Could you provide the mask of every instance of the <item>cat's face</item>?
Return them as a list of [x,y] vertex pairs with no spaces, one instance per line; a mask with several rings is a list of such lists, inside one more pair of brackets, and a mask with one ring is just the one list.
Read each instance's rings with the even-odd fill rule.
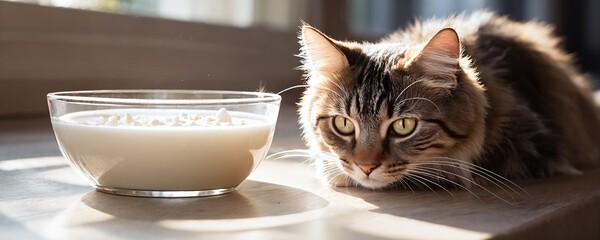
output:
[[[352,178],[346,184],[356,183],[369,188],[381,188],[407,180],[423,183],[431,180],[417,177],[407,178],[413,171],[419,171],[421,176],[436,175],[445,169],[431,163],[451,161],[445,158],[469,158],[479,150],[482,141],[485,100],[480,86],[469,78],[460,67],[460,46],[456,33],[450,29],[442,30],[426,44],[419,46],[405,46],[400,43],[360,44],[335,41],[311,27],[304,27],[301,38],[304,69],[310,86],[305,92],[300,105],[300,121],[304,129],[305,139],[312,150],[326,152],[336,159],[321,159],[321,169],[328,181],[337,181],[337,185],[344,185],[344,177]],[[457,171],[457,175],[470,177],[469,173]]]

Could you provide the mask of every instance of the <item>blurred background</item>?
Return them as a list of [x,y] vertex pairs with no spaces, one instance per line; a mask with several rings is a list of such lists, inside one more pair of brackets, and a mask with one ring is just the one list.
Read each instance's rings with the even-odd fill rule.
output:
[[[301,18],[335,38],[353,40],[374,40],[408,24],[416,18],[424,19],[487,8],[517,20],[539,20],[554,24],[558,36],[564,37],[563,47],[576,55],[581,68],[596,77],[600,71],[600,1],[592,0],[407,0],[327,0],[79,0],[0,0],[0,117],[48,114],[44,95],[53,91],[87,89],[136,88],[211,89],[255,90],[264,85],[267,90],[274,92],[301,83],[301,72],[294,69],[299,65],[297,35]],[[299,89],[283,98],[289,103],[296,103]]]

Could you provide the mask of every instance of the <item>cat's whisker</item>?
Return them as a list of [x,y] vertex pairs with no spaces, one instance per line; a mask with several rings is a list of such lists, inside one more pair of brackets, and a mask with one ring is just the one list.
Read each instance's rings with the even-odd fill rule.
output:
[[417,182],[429,189],[438,196],[440,195],[432,188],[428,185],[419,180],[420,179],[414,178],[414,179],[412,178],[412,174],[411,174],[407,172],[403,177],[412,182],[412,180],[415,180]]
[[[502,181],[497,181],[503,183],[504,180],[505,181],[517,188],[521,191],[528,195],[530,197],[532,197],[527,191],[515,183],[500,175],[485,168],[479,166],[473,163],[458,159],[446,157],[430,157],[430,159],[438,158],[441,159],[445,159],[460,162],[470,166],[481,171],[488,173],[490,177],[494,178],[494,176],[501,179]],[[513,191],[517,192],[516,190]],[[507,186],[507,187],[511,188],[508,186]]]
[[321,164],[319,165],[322,166],[323,168],[336,169],[340,166],[335,162],[329,161],[320,161]]
[[514,189],[501,181],[492,177],[488,175],[484,172],[480,172],[480,170],[475,168],[471,169],[472,168],[466,168],[462,166],[453,164],[448,162],[434,161],[428,161],[424,162],[415,163],[416,165],[423,164],[427,164],[443,166],[452,167],[456,169],[460,169],[462,170],[469,171],[474,174],[485,179],[504,191],[506,193],[514,200],[515,198],[508,190],[498,184],[499,183],[503,185],[522,198],[526,198]]
[[421,170],[427,170],[438,171],[447,174],[452,175],[459,178],[463,179],[473,184],[491,194],[495,197],[503,201],[508,204],[512,205],[514,204],[505,199],[499,196],[490,190],[477,183],[471,179],[468,178],[442,169],[433,168],[424,166],[423,167],[422,165],[417,167]]
[[428,102],[434,105],[438,111],[439,112],[441,112],[441,110],[434,102],[429,99],[422,97],[413,97],[405,99],[404,99],[397,103],[400,104],[406,101],[413,100],[423,100]]
[[349,176],[345,175],[345,180],[344,185],[347,186],[351,183],[352,183],[352,180]]
[[[422,189],[423,187],[421,186],[424,186],[430,190],[438,196],[440,195],[428,185],[424,183],[420,180],[416,178],[413,178],[412,174],[408,173],[407,173],[400,179],[404,180],[405,179],[418,186],[418,187]],[[415,183],[416,182],[418,183]]]
[[339,169],[335,168],[324,168],[322,169],[324,174],[336,173],[337,174],[341,172]]
[[305,149],[290,149],[292,150],[287,150],[278,152],[270,155],[264,159],[275,160],[284,158],[299,157],[322,158],[322,159],[330,161],[339,161],[339,158],[335,156],[332,154],[320,151],[317,151]]
[[309,158],[307,158],[303,160],[295,164],[297,165],[294,166],[298,167],[296,166],[301,166],[306,164],[309,165],[314,164],[313,161],[315,159]]
[[316,157],[314,158],[322,160],[323,164],[339,166],[341,160],[339,160],[339,158],[326,157],[320,156],[322,157]]
[[266,157],[265,160],[278,160],[288,158],[305,158],[302,161],[297,163],[297,166],[303,165],[307,163],[311,164],[310,163],[314,160],[312,157],[313,156],[302,154],[284,154],[282,155],[278,153],[275,153],[278,155],[273,154]]
[[338,173],[332,177],[329,178],[328,183],[330,185],[334,185],[339,186],[339,184],[333,184],[334,182],[337,183],[341,183],[342,181],[344,182],[340,185],[346,186],[348,186],[351,184],[355,186],[353,187],[357,187],[359,186],[355,184],[349,176],[341,172]]
[[425,79],[420,79],[411,83],[407,86],[399,93],[394,102],[397,102],[398,100],[404,93],[407,89],[420,82],[423,82],[424,80]]
[[325,170],[341,170],[340,165],[337,164],[339,163],[331,162],[321,161],[320,164],[316,164],[316,166],[320,166]]
[[321,171],[322,170],[325,174],[333,173],[337,173],[336,174],[340,172],[340,170],[334,167],[322,167]]
[[412,188],[409,183],[406,183],[406,186],[410,189],[413,194],[415,193],[413,189]]
[[404,180],[402,179],[400,179],[395,182],[393,184],[400,187],[402,189],[407,189],[407,188],[404,183]]
[[330,166],[323,165],[321,169],[324,173],[343,173],[343,172],[339,167],[330,165]]
[[339,177],[340,179],[341,177],[344,181],[345,176],[344,175],[340,173],[338,173],[331,175],[327,175],[328,177],[328,183],[329,185],[333,185],[334,182],[340,181]]
[[461,184],[455,182],[442,176],[430,171],[423,169],[419,169],[412,169],[410,170],[416,174],[420,174],[436,179],[440,179],[450,183],[467,191],[472,194],[476,198],[481,200],[481,198],[473,192]]
[[[339,83],[339,82],[343,82],[337,76],[333,76],[334,80],[332,81],[327,81],[333,85],[338,88],[339,92],[336,92],[335,90],[324,87],[320,85],[313,86],[317,89],[329,91],[337,96],[341,99],[345,99],[347,96],[347,92]],[[339,94],[343,94],[345,96],[343,96]]]
[[337,168],[333,166],[326,165],[322,165],[321,167],[322,171],[326,172],[330,172],[334,170],[337,170]]
[[288,158],[297,158],[302,157],[309,158],[313,157],[309,155],[293,154],[288,154],[290,155],[278,156],[274,156],[272,157],[270,156],[264,159],[275,160],[276,160]]
[[313,156],[303,155],[287,155],[283,156],[266,158],[264,159],[273,160],[278,160],[288,158],[305,158],[301,161],[296,163],[296,166],[300,166],[306,164],[313,164],[314,158],[311,157]]
[[[347,182],[347,175],[340,170],[338,165],[340,160],[332,154],[326,152],[310,150],[306,149],[293,149],[291,150],[281,151],[270,155],[266,157],[266,159],[273,160],[277,160],[285,158],[307,158],[298,164],[299,166],[308,162],[314,165],[316,161],[320,160],[320,165],[321,172],[327,181],[328,184],[331,184],[335,182],[343,181]],[[339,177],[343,177],[341,181]]]
[[339,159],[336,155],[327,152],[321,151],[310,150],[306,150],[304,151],[309,151],[315,155],[315,156],[322,157],[326,157],[330,159],[340,160]]
[[402,182],[405,187],[405,190],[409,190],[413,191],[412,190],[409,183],[405,180],[407,179],[401,179]]
[[309,85],[303,84],[305,85],[298,85],[292,86],[282,90],[275,94],[280,95],[283,93],[293,89],[299,88],[303,88],[310,87],[310,85]]
[[293,150],[288,150],[277,152],[267,156],[265,159],[274,159],[272,160],[278,159],[291,157],[304,156],[309,157],[313,155],[309,152],[309,151],[301,149],[291,149]]
[[338,97],[340,98],[338,99],[344,99],[344,97],[342,96],[337,92],[331,89],[319,86],[316,86],[313,88],[317,89],[331,92],[332,93]]
[[341,174],[345,174],[344,173],[340,171],[340,170],[336,168],[323,166],[322,170],[321,168],[323,174],[329,176],[333,176]]
[[407,172],[411,177],[419,178],[424,181],[431,183],[447,192],[449,194],[453,197],[455,198],[457,197],[448,190],[439,184],[436,183],[424,177],[414,174],[413,174],[409,172],[411,171]]
[[323,171],[328,171],[339,170],[339,168],[337,166],[333,165],[322,165]]
[[334,183],[338,181],[337,177],[338,178],[340,176],[335,175],[337,176],[329,176],[325,179],[328,179],[326,180],[326,184],[330,186],[334,186],[336,184]]
[[344,87],[343,89],[342,86],[338,83],[343,82],[337,75],[333,77],[335,78],[335,80],[330,82],[333,84],[338,88],[340,92],[345,94],[347,91],[346,92]]

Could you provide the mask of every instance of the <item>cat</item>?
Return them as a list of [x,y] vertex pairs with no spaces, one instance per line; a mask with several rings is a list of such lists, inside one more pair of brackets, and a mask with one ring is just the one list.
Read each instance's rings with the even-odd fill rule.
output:
[[375,43],[342,41],[333,39],[304,22],[299,35],[301,64],[307,85],[298,104],[299,120],[305,141],[310,151],[321,154],[316,163],[323,180],[335,186],[357,186],[372,189],[388,188],[410,184],[429,187],[451,185],[467,188],[487,181],[498,182],[509,179],[540,178],[560,174],[578,174],[582,169],[598,167],[600,159],[600,110],[593,100],[593,94],[588,79],[573,65],[573,57],[559,48],[559,39],[553,35],[551,26],[538,22],[517,22],[485,10],[441,19],[418,21],[405,29],[392,33]]

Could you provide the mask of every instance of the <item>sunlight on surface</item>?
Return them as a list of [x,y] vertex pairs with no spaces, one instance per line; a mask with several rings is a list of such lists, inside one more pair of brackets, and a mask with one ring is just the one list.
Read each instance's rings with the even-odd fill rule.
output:
[[20,159],[6,160],[0,161],[0,170],[7,171],[22,170],[38,168],[66,165],[68,164],[66,160],[62,157],[41,157],[39,158],[26,158]]
[[[80,197],[77,195],[69,195],[71,196],[51,197],[46,198],[26,199],[7,201],[0,201],[0,214],[2,215],[11,221],[19,223],[30,232],[43,236],[55,236],[53,235],[48,235],[45,231],[64,231],[69,229],[64,226],[56,228],[55,221],[48,221],[48,217],[55,213],[61,212],[66,202],[75,202]],[[89,219],[88,215],[77,214],[82,218]]]
[[51,198],[57,196],[70,196],[86,191],[92,190],[92,188],[85,178],[79,174],[69,166],[68,162],[63,156],[58,157],[50,157],[28,158],[6,160],[0,161],[0,176],[4,177],[6,186],[3,186],[4,194],[0,195],[0,199],[19,199],[23,196],[27,196],[31,198]]
[[109,220],[115,218],[114,216],[95,209],[89,207],[79,201],[73,201],[67,209],[61,212],[53,219],[52,224],[53,228],[60,228],[81,226],[88,225],[100,222]]

